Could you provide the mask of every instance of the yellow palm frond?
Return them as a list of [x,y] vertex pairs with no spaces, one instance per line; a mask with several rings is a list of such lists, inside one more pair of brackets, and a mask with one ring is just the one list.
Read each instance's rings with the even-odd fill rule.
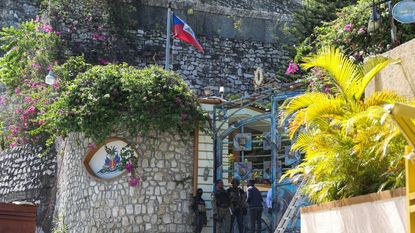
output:
[[286,100],[283,105],[282,108],[284,111],[284,118],[297,111],[301,109],[306,108],[310,105],[315,103],[318,102],[324,101],[328,99],[328,97],[326,94],[317,92],[309,92],[304,94],[303,94],[290,99]]
[[390,64],[392,64],[400,62],[400,60],[398,59],[387,58],[382,56],[376,56],[368,59],[364,64],[361,70],[361,75],[356,76],[361,78],[359,79],[361,80],[356,80],[358,85],[356,85],[357,89],[355,94],[355,98],[358,100],[361,98],[364,93],[364,91],[370,81],[374,78],[376,74]]
[[375,92],[370,96],[365,98],[364,102],[363,103],[363,108],[365,109],[372,106],[382,105],[387,104],[391,104],[396,102],[407,103],[408,99],[404,97],[399,95],[395,92],[391,91],[378,91],[380,92]]
[[348,100],[354,97],[354,87],[355,83],[353,82],[359,74],[359,70],[357,66],[347,57],[337,49],[330,47],[320,51],[316,56],[307,57],[302,61],[306,62],[300,65],[306,69],[313,67],[320,67],[328,71],[335,84],[338,88],[342,95],[344,95]]

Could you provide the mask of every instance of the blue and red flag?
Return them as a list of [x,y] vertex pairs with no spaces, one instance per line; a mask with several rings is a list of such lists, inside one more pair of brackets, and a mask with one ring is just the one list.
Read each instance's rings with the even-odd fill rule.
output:
[[174,14],[173,15],[173,33],[174,37],[190,44],[194,46],[196,49],[202,53],[204,53],[204,51],[202,47],[196,38],[195,34],[191,28],[191,27],[178,17]]

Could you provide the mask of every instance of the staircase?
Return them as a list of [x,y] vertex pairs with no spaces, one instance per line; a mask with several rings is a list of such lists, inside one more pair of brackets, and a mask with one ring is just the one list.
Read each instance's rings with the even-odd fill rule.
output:
[[274,233],[285,233],[289,224],[292,220],[296,221],[297,219],[298,218],[294,218],[299,210],[298,209],[300,206],[304,197],[301,191],[300,190],[305,183],[307,178],[303,178],[295,194],[286,210],[283,215]]

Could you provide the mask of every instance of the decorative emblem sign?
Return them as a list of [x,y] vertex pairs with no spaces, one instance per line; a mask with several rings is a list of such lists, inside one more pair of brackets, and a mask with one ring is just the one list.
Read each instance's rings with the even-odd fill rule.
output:
[[125,173],[125,168],[127,163],[133,158],[137,158],[137,153],[134,149],[130,147],[129,143],[121,138],[114,137],[107,140],[101,145],[91,150],[87,155],[84,161],[85,167],[89,174],[96,178],[100,180],[110,180],[115,178]]
[[252,149],[252,134],[250,133],[238,133],[234,138],[233,147],[234,151],[251,151]]
[[415,21],[415,1],[409,0],[403,0],[405,1],[401,1],[394,5],[393,9],[392,10],[392,14],[393,18],[399,22],[404,23],[414,23]]

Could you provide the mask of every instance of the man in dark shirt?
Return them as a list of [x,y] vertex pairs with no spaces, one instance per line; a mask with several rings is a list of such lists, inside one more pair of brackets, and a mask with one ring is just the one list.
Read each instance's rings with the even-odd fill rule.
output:
[[217,180],[216,183],[216,188],[214,192],[212,194],[212,199],[213,217],[215,221],[216,225],[216,233],[228,233],[230,220],[229,221],[230,211],[230,200],[228,192],[224,189],[222,180]]
[[207,225],[206,207],[204,199],[202,198],[203,192],[203,191],[200,187],[197,191],[196,195],[194,198],[192,207],[195,214],[195,231],[196,233],[200,233],[202,232],[202,228]]
[[262,204],[263,200],[262,196],[260,192],[255,186],[255,181],[253,180],[249,180],[248,182],[247,197],[248,210],[250,217],[250,225],[251,233],[260,233],[261,231],[261,220],[263,208]]
[[231,208],[232,212],[231,215],[230,228],[230,232],[232,233],[232,229],[234,224],[235,219],[236,219],[238,226],[239,233],[243,233],[243,215],[246,214],[246,199],[245,192],[239,187],[240,183],[241,182],[237,179],[235,178],[231,180],[232,186],[227,191],[229,195],[231,203]]

